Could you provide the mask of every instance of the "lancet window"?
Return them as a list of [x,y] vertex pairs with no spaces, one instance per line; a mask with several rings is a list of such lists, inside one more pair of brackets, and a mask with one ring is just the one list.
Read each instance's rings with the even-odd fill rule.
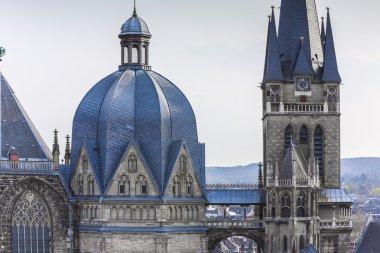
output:
[[89,175],[87,179],[87,195],[94,195],[94,177],[91,175]]
[[51,220],[47,205],[45,203],[37,194],[32,191],[28,190],[21,195],[15,206],[12,217],[12,252],[24,253],[25,252],[39,252],[37,253],[51,252]]
[[130,195],[130,182],[129,177],[124,174],[123,175],[119,177],[118,188],[118,194],[121,195]]
[[133,173],[137,172],[137,160],[136,155],[132,154],[131,154],[128,159],[128,172]]
[[290,203],[290,198],[288,194],[289,193],[284,193],[281,197],[281,217],[284,218],[290,218],[291,214]]
[[306,194],[303,192],[301,192],[298,197],[297,200],[297,217],[305,217],[305,213],[306,199]]

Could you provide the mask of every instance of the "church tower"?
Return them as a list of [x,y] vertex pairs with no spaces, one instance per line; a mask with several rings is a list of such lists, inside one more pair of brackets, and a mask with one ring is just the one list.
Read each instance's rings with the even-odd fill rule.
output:
[[261,87],[263,98],[264,171],[267,194],[265,214],[267,218],[266,235],[266,248],[271,252],[302,252],[309,243],[321,252],[346,252],[344,246],[338,243],[343,240],[337,235],[328,234],[322,235],[321,220],[327,218],[334,220],[339,209],[350,209],[349,200],[345,199],[340,203],[324,203],[322,196],[328,192],[342,196],[340,188],[340,92],[341,77],[338,70],[329,10],[327,9],[326,30],[323,18],[320,32],[315,0],[282,0],[279,26],[277,31],[274,8],[269,19],[268,32],[263,81]]

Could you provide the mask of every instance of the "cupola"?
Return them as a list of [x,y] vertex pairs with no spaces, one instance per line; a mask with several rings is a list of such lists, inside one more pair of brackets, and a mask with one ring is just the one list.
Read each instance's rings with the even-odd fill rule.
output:
[[120,34],[119,35],[121,47],[121,64],[119,68],[120,70],[135,69],[141,69],[150,70],[151,68],[149,65],[149,47],[151,35],[148,27],[145,21],[143,20],[137,15],[136,7],[135,5],[132,17],[130,18],[122,25]]

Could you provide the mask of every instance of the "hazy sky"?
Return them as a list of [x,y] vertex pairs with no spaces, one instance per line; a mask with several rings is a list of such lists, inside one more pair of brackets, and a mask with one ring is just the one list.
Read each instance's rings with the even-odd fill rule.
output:
[[[207,165],[234,165],[245,164],[262,160],[261,94],[258,85],[262,78],[267,24],[267,18],[271,5],[279,6],[281,0],[137,0],[138,13],[147,23],[153,36],[151,40],[150,61],[152,68],[177,84],[191,102],[196,114],[200,142],[206,142],[207,151]],[[96,82],[117,69],[120,61],[120,52],[118,35],[121,26],[132,14],[133,0],[17,0],[0,0],[0,45],[7,49],[7,54],[1,65],[2,71],[50,148],[54,127],[60,131],[61,148],[64,148],[64,134],[71,134],[72,121],[76,108],[85,94]],[[342,96],[342,157],[371,156],[380,156],[379,108],[380,80],[379,70],[380,64],[379,1],[373,0],[360,1],[334,0],[317,0],[319,15],[325,15],[325,7],[330,6],[340,72],[343,79]]]

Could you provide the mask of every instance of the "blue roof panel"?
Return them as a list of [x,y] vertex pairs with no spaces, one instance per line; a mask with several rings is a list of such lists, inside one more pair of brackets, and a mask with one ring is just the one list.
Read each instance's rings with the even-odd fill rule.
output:
[[211,205],[224,205],[222,204],[230,205],[237,204],[235,205],[242,204],[261,204],[265,202],[264,192],[260,190],[254,189],[219,189],[215,190],[206,190],[206,196],[207,202]]

